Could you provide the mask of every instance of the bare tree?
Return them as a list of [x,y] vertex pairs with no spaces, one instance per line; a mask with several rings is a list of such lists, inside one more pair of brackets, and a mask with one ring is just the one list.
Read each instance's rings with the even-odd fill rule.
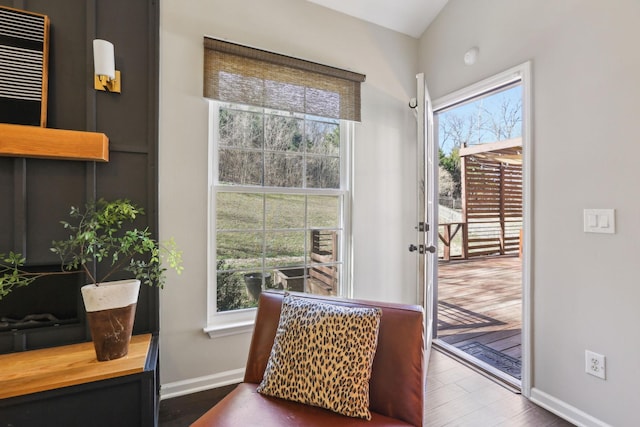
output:
[[521,101],[506,96],[498,98],[500,104],[488,103],[482,99],[472,104],[470,109],[461,111],[451,110],[440,115],[440,149],[448,147],[452,149],[464,147],[490,141],[498,141],[513,138],[519,135],[518,127],[522,122]]
[[485,107],[482,108],[486,119],[483,124],[484,128],[493,136],[495,141],[498,141],[512,138],[521,133],[516,131],[516,127],[522,124],[522,119],[521,102],[515,102],[510,98],[502,98],[500,103],[495,110],[490,111]]
[[440,121],[440,148],[445,149],[448,145],[451,149],[469,146],[473,138],[474,140],[483,137],[478,130],[482,128],[478,123],[481,118],[481,114],[477,115],[472,114],[464,115],[457,114],[453,112],[449,112],[444,116],[444,120]]

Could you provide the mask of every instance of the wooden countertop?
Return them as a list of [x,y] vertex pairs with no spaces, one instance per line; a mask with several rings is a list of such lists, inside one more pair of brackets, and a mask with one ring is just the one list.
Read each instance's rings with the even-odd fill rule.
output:
[[144,370],[151,340],[151,334],[133,336],[130,343],[128,355],[120,359],[103,362],[97,361],[92,342],[0,355],[0,399],[18,396],[96,381],[108,379],[143,372]]

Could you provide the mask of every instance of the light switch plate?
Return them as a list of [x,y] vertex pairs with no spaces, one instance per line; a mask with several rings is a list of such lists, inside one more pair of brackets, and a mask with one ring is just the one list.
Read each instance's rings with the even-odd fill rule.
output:
[[584,209],[584,232],[589,233],[606,233],[611,234],[615,233],[615,209]]

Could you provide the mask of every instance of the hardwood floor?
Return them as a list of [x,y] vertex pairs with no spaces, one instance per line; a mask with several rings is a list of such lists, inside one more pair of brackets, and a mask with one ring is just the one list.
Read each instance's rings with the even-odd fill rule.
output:
[[489,427],[493,426],[508,427],[532,426],[539,427],[553,427],[572,426],[572,424],[532,403],[522,396],[507,389],[439,351],[432,350],[428,367],[425,410],[425,427]]
[[[436,350],[432,350],[427,375],[425,414],[425,427],[489,427],[493,426],[508,427],[530,426],[535,427],[560,427],[572,425],[551,413],[533,404],[523,397],[508,390],[471,369]],[[189,395],[161,401],[159,427],[187,427],[234,388],[235,384]]]
[[182,396],[160,401],[159,422],[159,427],[186,427],[190,425],[206,412],[235,388],[237,384],[230,385]]

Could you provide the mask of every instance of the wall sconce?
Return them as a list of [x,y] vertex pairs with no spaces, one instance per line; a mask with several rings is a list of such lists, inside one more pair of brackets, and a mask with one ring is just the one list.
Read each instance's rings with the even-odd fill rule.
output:
[[114,48],[113,44],[105,40],[97,39],[93,41],[94,63],[94,70],[95,74],[94,81],[94,89],[96,90],[121,93],[121,72],[115,69]]

